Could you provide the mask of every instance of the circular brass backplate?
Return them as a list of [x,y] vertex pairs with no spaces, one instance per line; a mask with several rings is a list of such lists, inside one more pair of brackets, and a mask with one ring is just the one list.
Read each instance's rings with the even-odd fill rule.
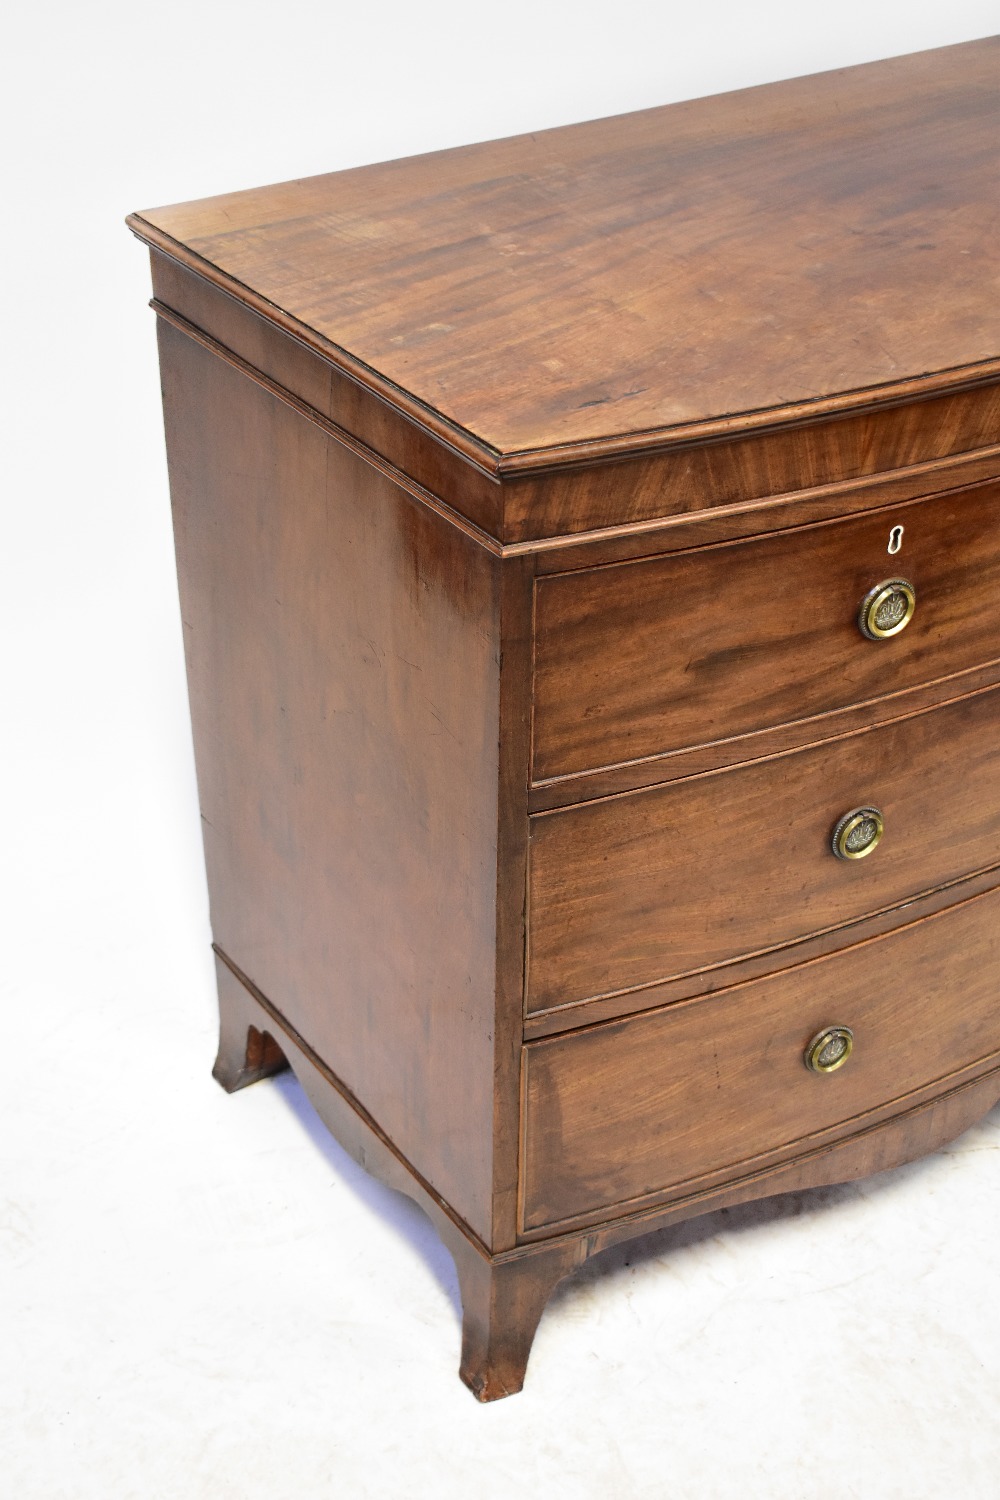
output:
[[854,1047],[854,1034],[850,1027],[838,1025],[825,1028],[814,1036],[805,1050],[804,1059],[806,1066],[812,1071],[823,1074],[832,1073],[844,1065],[850,1057]]
[[834,828],[832,839],[832,850],[838,858],[845,860],[860,860],[872,853],[882,838],[884,831],[884,815],[876,808],[867,806],[854,809],[842,816]]
[[870,640],[882,640],[899,634],[908,624],[914,613],[916,602],[916,593],[913,585],[905,579],[896,578],[883,581],[872,588],[865,596],[861,604],[858,617],[859,629]]

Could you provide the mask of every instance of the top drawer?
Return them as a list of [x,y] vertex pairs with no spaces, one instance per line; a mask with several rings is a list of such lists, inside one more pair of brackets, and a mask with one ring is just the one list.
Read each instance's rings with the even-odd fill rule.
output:
[[[1000,590],[1000,482],[845,520],[822,523],[758,539],[538,579],[536,596],[533,776],[535,783],[747,735],[884,697],[1000,658],[1000,640],[994,602]],[[868,640],[858,625],[860,603],[874,586],[890,579],[906,579],[916,589],[916,612],[899,635]]]

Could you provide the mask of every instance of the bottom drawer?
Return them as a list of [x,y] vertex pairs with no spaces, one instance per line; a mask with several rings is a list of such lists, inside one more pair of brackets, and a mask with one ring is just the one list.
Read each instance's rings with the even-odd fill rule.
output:
[[[524,1050],[522,1228],[530,1231],[622,1206],[622,1212],[685,1182],[773,1153],[820,1132],[850,1133],[850,1122],[1000,1050],[1000,891],[992,890],[878,938],[715,995],[529,1044]],[[830,1073],[811,1071],[804,1058],[813,1036],[834,1025],[853,1032],[853,1049],[845,1064]]]

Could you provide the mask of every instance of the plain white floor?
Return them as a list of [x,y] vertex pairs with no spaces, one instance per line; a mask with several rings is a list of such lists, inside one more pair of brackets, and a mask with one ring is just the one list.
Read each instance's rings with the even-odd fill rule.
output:
[[884,1178],[721,1214],[604,1258],[557,1291],[541,1323],[523,1395],[482,1409],[457,1380],[459,1318],[454,1268],[418,1209],[365,1177],[327,1136],[289,1076],[228,1099],[210,1079],[215,1023],[207,912],[175,596],[146,262],[121,220],[133,208],[644,105],[973,37],[997,29],[996,0],[908,5],[844,0],[833,16],[775,0],[689,9],[654,3],[463,6],[452,0],[422,7],[180,3],[158,11],[110,3],[26,7],[5,23],[4,174],[3,723],[0,1159],[0,1497],[23,1500],[238,1497],[624,1497],[1000,1498],[1000,1113],[933,1158]]

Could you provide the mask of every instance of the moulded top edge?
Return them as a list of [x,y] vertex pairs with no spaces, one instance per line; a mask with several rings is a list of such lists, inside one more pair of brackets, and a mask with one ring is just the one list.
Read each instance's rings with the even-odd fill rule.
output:
[[1000,37],[591,122],[144,212],[128,221],[138,236],[195,269],[351,374],[467,460],[494,477],[586,463],[933,393],[1000,377]]

